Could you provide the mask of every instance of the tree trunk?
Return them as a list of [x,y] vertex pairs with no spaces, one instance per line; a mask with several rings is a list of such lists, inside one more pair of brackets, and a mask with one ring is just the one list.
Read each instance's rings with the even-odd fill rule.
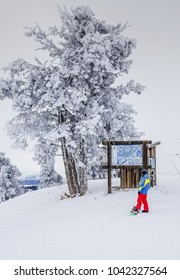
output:
[[72,197],[79,193],[79,188],[78,179],[75,162],[73,157],[71,153],[69,153],[66,146],[66,141],[64,137],[61,141],[62,151],[64,164],[67,181],[69,192]]
[[85,145],[84,140],[81,140],[79,150],[79,161],[80,161],[78,173],[79,181],[79,191],[80,195],[84,195],[87,190],[87,163],[85,149]]

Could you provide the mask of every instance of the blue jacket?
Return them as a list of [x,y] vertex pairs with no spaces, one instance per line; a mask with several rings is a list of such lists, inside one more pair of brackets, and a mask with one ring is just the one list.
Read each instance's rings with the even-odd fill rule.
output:
[[150,180],[148,174],[144,174],[146,175],[143,175],[140,179],[138,190],[138,192],[142,193],[143,194],[147,194],[148,192],[148,190],[150,186]]

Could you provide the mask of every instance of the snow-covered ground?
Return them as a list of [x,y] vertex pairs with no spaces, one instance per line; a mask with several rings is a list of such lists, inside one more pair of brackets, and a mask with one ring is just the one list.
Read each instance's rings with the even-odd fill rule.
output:
[[102,259],[154,259],[167,259],[171,260],[180,259],[180,178],[176,177],[160,177],[157,186],[150,189],[148,197],[150,209],[150,213],[146,214],[141,213],[136,216],[132,216],[128,213],[136,201],[137,195],[137,189],[125,190],[114,190],[112,194],[107,195],[107,180],[101,180],[89,181],[89,193],[85,196],[61,200],[61,195],[67,190],[66,186],[54,187],[31,192],[16,198],[0,204],[0,239],[1,243],[0,254],[0,260],[13,259],[72,259],[76,260],[81,259],[91,260]]

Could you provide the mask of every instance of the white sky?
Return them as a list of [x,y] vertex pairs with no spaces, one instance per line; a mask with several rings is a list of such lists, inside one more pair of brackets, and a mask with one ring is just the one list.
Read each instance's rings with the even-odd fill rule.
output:
[[[42,28],[59,24],[59,17],[56,5],[69,7],[81,4],[90,6],[93,10],[98,18],[106,20],[109,23],[129,22],[130,27],[126,31],[126,35],[137,40],[137,47],[134,51],[133,56],[134,62],[128,76],[123,78],[118,82],[122,83],[132,78],[146,86],[144,93],[140,96],[133,94],[126,97],[122,100],[133,105],[138,114],[136,118],[136,126],[141,131],[145,132],[143,139],[147,139],[155,141],[160,140],[162,144],[157,147],[158,166],[158,171],[162,173],[172,173],[177,174],[176,168],[180,173],[180,158],[171,155],[180,153],[180,130],[178,124],[180,117],[179,75],[180,71],[180,0],[174,0],[94,0],[21,0],[0,0],[0,36],[1,40],[0,51],[0,68],[8,65],[8,63],[19,57],[21,57],[33,63],[34,57],[43,58],[42,54],[35,51],[38,46],[32,39],[28,39],[24,35],[25,30],[23,26],[29,27],[34,26],[37,21]],[[13,114],[11,110],[10,102],[4,101],[0,103],[0,151],[5,152],[7,157],[23,172],[38,171],[38,167],[31,160],[32,152],[30,147],[29,151],[13,150],[11,147],[12,141],[6,136],[5,127],[5,123],[12,118]]]

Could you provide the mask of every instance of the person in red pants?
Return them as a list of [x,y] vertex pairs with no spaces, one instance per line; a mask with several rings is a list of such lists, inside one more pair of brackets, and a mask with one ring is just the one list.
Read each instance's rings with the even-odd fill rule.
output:
[[146,169],[142,169],[141,172],[141,176],[138,189],[138,195],[137,202],[136,206],[134,206],[131,212],[135,213],[139,213],[140,210],[143,203],[143,206],[144,208],[142,212],[144,213],[148,213],[149,212],[149,208],[147,200],[147,196],[148,190],[150,186],[150,181],[147,170]]

